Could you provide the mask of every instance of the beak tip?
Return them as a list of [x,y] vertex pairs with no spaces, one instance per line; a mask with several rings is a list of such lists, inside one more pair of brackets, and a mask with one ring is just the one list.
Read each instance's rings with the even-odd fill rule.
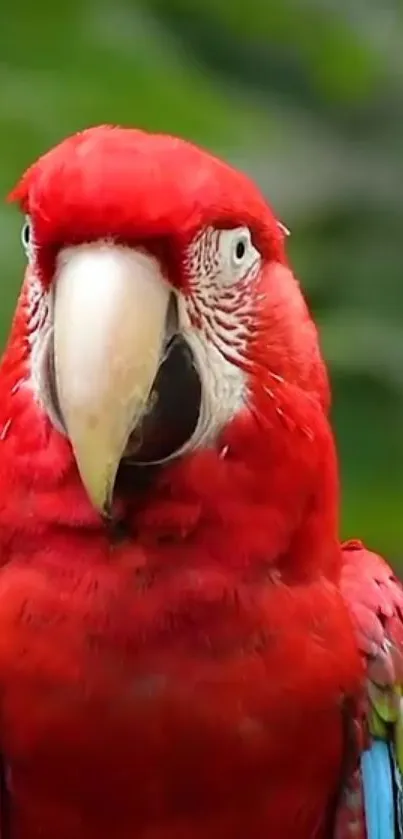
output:
[[111,521],[113,518],[113,514],[112,510],[113,506],[113,490],[114,484],[109,484],[98,487],[90,487],[84,476],[81,476],[86,493],[91,505],[104,521]]
[[109,523],[113,521],[112,509],[112,505],[110,501],[106,501],[100,510],[100,514],[105,522]]

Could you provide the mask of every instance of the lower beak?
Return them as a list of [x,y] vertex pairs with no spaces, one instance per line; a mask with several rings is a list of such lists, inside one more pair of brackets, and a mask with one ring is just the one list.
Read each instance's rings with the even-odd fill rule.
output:
[[110,513],[116,473],[130,435],[144,414],[163,353],[170,295],[170,288],[163,278],[157,260],[141,251],[114,244],[95,243],[65,249],[59,255],[55,279],[54,326],[55,379],[59,403],[66,431],[70,440],[83,484],[93,505],[105,516]]

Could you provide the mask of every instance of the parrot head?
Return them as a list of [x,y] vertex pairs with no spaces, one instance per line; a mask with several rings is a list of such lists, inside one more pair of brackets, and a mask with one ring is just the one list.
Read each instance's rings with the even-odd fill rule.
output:
[[119,466],[123,463],[139,467],[176,462],[204,449],[213,452],[218,461],[236,452],[238,441],[257,454],[256,463],[264,464],[264,442],[273,451],[281,434],[288,438],[288,448],[298,448],[297,434],[315,435],[313,413],[326,417],[329,399],[327,375],[318,345],[317,332],[285,256],[285,231],[254,184],[244,175],[185,140],[125,128],[102,126],[84,130],[60,143],[29,168],[10,197],[18,202],[26,218],[22,234],[28,265],[3,370],[11,371],[15,381],[22,379],[48,429],[66,442],[93,508],[106,517],[111,511]]

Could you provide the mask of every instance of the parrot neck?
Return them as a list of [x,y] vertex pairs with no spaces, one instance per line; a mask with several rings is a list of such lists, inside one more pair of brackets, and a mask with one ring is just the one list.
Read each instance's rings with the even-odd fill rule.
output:
[[[90,505],[79,477],[68,442],[54,429],[34,399],[27,383],[8,388],[0,406],[0,538],[6,551],[12,543],[29,554],[33,544],[47,544],[49,536],[73,531],[78,544],[91,533],[92,543],[103,551],[116,548],[116,542],[142,545],[157,550],[164,561],[164,550],[200,565],[208,562],[236,573],[268,573],[286,580],[305,580],[321,574],[335,580],[339,572],[337,467],[332,435],[325,415],[316,401],[292,392],[282,394],[281,403],[270,394],[257,408],[245,409],[223,432],[214,448],[199,451],[163,467],[140,471],[144,479],[139,483],[138,472],[122,466],[117,484],[115,514],[116,527],[110,527]],[[7,376],[7,365],[2,368],[1,395]]]

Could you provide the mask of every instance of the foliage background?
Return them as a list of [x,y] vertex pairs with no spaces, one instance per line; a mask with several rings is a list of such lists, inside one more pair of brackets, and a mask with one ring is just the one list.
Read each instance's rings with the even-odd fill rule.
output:
[[[27,164],[66,134],[98,122],[117,122],[177,133],[201,143],[248,171],[260,184],[283,221],[291,228],[290,254],[321,328],[324,349],[331,367],[334,392],[334,419],[342,462],[344,535],[359,534],[396,561],[403,557],[403,285],[402,281],[403,159],[403,7],[398,0],[228,0],[74,0],[62,5],[44,0],[15,0],[0,7],[0,192],[4,196]],[[15,209],[0,204],[0,344],[4,344],[23,269],[23,257],[19,244],[20,219]]]

